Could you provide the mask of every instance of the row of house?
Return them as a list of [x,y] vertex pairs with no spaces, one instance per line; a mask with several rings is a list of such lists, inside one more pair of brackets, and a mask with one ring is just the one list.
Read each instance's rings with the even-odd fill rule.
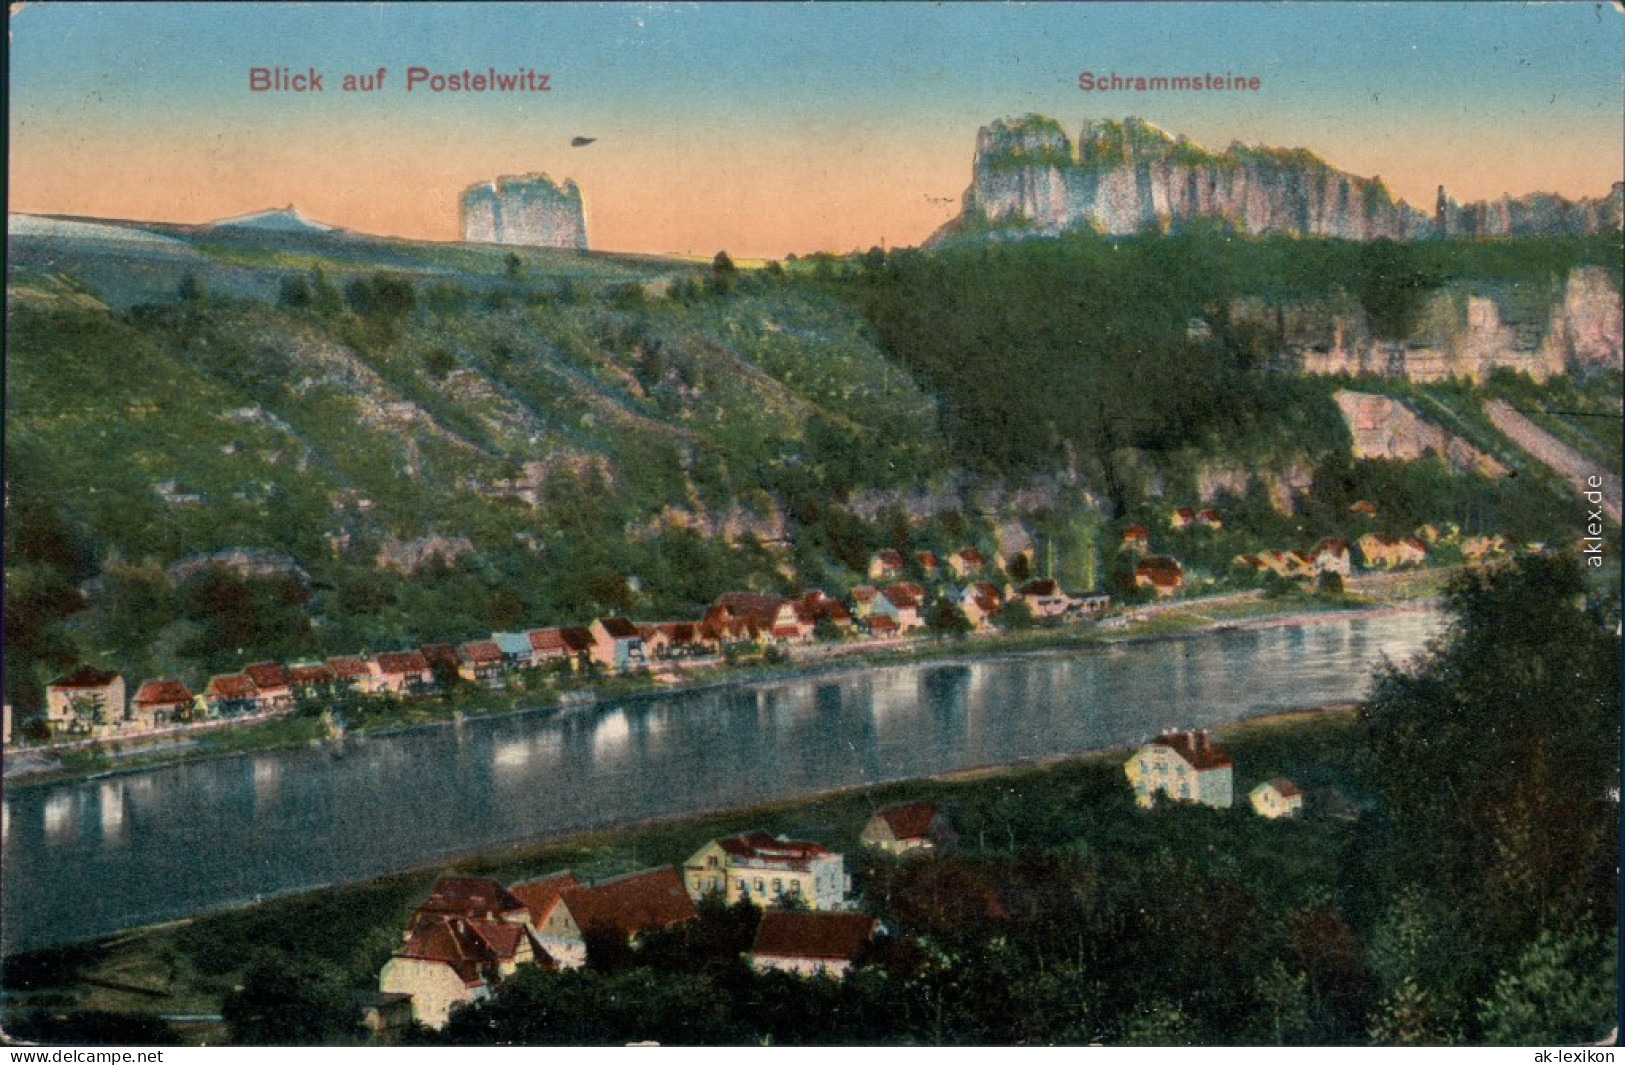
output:
[[1323,538],[1312,551],[1294,550],[1274,550],[1236,556],[1234,563],[1237,567],[1262,572],[1272,572],[1284,578],[1313,578],[1326,573],[1349,577],[1354,565],[1354,550],[1358,551],[1361,567],[1367,570],[1384,569],[1423,565],[1428,557],[1427,544],[1417,537],[1396,538],[1382,534],[1366,533],[1352,546],[1346,538]]
[[[438,880],[407,922],[401,944],[379,972],[379,995],[372,1006],[383,1027],[413,1019],[431,1027],[444,1027],[456,1007],[488,998],[500,983],[526,964],[565,970],[585,965],[590,938],[601,936],[633,941],[698,918],[697,902],[709,895],[730,902],[748,900],[766,909],[747,959],[758,970],[778,969],[802,975],[842,975],[862,954],[880,927],[874,916],[849,911],[844,904],[850,887],[842,856],[816,843],[751,832],[706,843],[681,867],[665,866],[588,884],[566,870],[508,885],[486,878],[448,877]],[[934,803],[914,803],[881,809],[864,828],[863,843],[896,854],[924,853],[953,843],[952,830]]]
[[[239,672],[212,676],[200,692],[171,677],[144,681],[129,700],[121,675],[84,665],[50,683],[46,692],[46,722],[54,736],[113,736],[151,731],[185,721],[288,712],[304,701],[363,696],[417,696],[437,689],[450,676],[500,690],[514,673],[551,668],[578,670],[590,664],[617,675],[646,669],[661,661],[720,654],[728,646],[811,643],[824,625],[841,635],[860,629],[876,639],[900,636],[927,626],[928,593],[919,583],[899,582],[883,587],[862,586],[852,592],[853,608],[816,590],[795,598],[736,592],[721,595],[698,620],[638,623],[620,616],[600,618],[585,627],[559,627],[492,633],[490,638],[292,664],[256,663]],[[976,582],[948,594],[980,631],[1010,602],[1023,600],[1036,618],[1095,616],[1110,607],[1106,596],[1070,597],[1052,580],[1031,580],[1018,587]],[[962,567],[986,565],[972,548],[950,555]]]
[[[1204,730],[1167,732],[1142,745],[1123,765],[1138,806],[1151,807],[1161,800],[1200,804],[1228,810],[1233,804],[1233,758]],[[1303,808],[1303,792],[1287,778],[1275,778],[1256,785],[1249,794],[1249,804],[1258,815],[1272,819],[1292,816]]]
[[[954,579],[961,581],[975,579],[989,572],[993,568],[985,554],[973,547],[963,547],[942,559],[929,550],[914,553],[914,560],[919,572],[929,580],[935,579],[944,572],[951,572]],[[867,577],[871,581],[894,581],[904,578],[908,563],[904,553],[895,549],[883,549],[870,557]],[[1001,559],[999,569],[1008,569],[1008,563]]]

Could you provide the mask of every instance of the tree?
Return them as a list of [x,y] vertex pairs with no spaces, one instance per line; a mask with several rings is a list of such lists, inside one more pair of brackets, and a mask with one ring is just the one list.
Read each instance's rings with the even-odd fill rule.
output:
[[1033,627],[1036,622],[1031,608],[1024,599],[1015,599],[1005,605],[997,614],[997,623],[1001,630],[1008,632],[1024,631]]
[[737,276],[737,269],[732,260],[725,251],[719,251],[713,261],[710,275],[708,279],[708,287],[715,293],[724,295],[732,290]]
[[1598,1041],[1618,1024],[1618,963],[1614,934],[1565,935],[1548,930],[1542,932],[1511,966],[1500,973],[1489,996],[1480,1003],[1480,1018],[1486,1042],[1499,1045],[1573,1044]]
[[310,284],[305,275],[296,273],[283,277],[279,287],[279,305],[292,309],[303,309],[311,306],[312,294]]
[[179,300],[184,303],[191,304],[200,304],[206,299],[206,290],[201,280],[193,270],[187,270],[178,284],[177,295]]
[[947,637],[962,638],[974,628],[962,609],[948,598],[940,597],[932,606],[928,614],[927,623],[933,635],[939,638]]
[[245,971],[241,986],[226,996],[220,1009],[236,1045],[314,1045],[354,1038],[358,1031],[359,1015],[342,971],[330,963],[307,956],[276,952],[262,954]]
[[1428,655],[1410,671],[1389,670],[1361,711],[1367,753],[1391,827],[1391,857],[1399,876],[1437,898],[1450,898],[1477,926],[1486,961],[1529,941],[1543,925],[1599,929],[1613,922],[1618,810],[1609,792],[1617,783],[1620,703],[1619,644],[1600,612],[1583,608],[1584,573],[1576,559],[1533,557],[1509,567],[1468,572],[1450,586],[1445,600],[1454,622]]

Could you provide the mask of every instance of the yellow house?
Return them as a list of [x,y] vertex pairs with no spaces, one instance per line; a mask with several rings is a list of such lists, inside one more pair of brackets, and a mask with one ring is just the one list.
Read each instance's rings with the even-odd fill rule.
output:
[[707,843],[684,864],[684,879],[689,895],[697,900],[708,894],[718,894],[730,903],[745,898],[763,907],[782,900],[798,900],[812,910],[842,909],[849,886],[842,856],[812,842],[776,838],[759,831]]
[[1303,794],[1291,781],[1284,778],[1276,778],[1256,786],[1249,794],[1250,804],[1255,812],[1261,816],[1273,819],[1292,816],[1303,807]]

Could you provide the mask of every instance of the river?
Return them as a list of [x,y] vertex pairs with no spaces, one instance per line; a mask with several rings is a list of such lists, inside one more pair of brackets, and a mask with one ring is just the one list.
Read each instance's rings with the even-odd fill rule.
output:
[[270,896],[417,867],[443,856],[620,823],[1101,748],[1139,740],[1167,727],[1205,726],[1275,711],[1351,702],[1367,693],[1373,672],[1383,661],[1405,662],[1440,628],[1441,615],[1426,611],[1312,619],[1287,625],[1215,632],[1087,650],[890,666],[665,694],[558,714],[524,714],[347,740],[341,756],[326,748],[277,751],[176,765],[7,793],[3,800],[3,902],[0,947],[5,953],[83,939]]

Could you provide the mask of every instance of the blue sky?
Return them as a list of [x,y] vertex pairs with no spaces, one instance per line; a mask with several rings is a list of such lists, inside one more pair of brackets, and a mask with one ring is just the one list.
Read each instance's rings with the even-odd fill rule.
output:
[[[335,187],[386,181],[404,200],[393,213],[327,219],[360,226],[388,218],[405,235],[451,237],[445,204],[463,181],[541,168],[580,180],[607,231],[643,251],[710,247],[710,233],[748,240],[752,211],[764,243],[804,239],[868,246],[879,220],[898,219],[891,243],[921,240],[937,221],[920,204],[958,195],[967,181],[976,128],[995,118],[1037,110],[1075,132],[1083,119],[1137,114],[1217,148],[1234,139],[1310,149],[1354,173],[1382,175],[1404,197],[1429,206],[1434,183],[1470,198],[1545,189],[1599,195],[1625,166],[1625,18],[1610,4],[1214,4],[878,4],[349,5],[29,4],[12,17],[12,202],[20,208],[90,214],[159,210],[168,185],[172,210],[220,211],[237,187],[242,211],[292,199],[329,213],[355,210]],[[553,91],[533,98],[406,95],[400,78],[412,63],[440,71],[527,66],[551,74]],[[1076,84],[1080,70],[1167,75],[1229,71],[1262,79],[1258,94],[1083,94]],[[250,66],[318,67],[329,86],[319,97],[247,93]],[[337,75],[390,68],[384,92],[347,96],[334,91]],[[776,208],[808,215],[800,228],[764,224]],[[561,149],[577,133],[601,138],[589,153]],[[416,216],[408,188],[416,168],[423,176]],[[106,176],[123,167],[131,177],[122,193]],[[695,197],[665,218],[655,205]],[[893,208],[875,201],[890,188],[901,198]],[[164,179],[165,158],[188,171]],[[650,222],[645,242],[633,213]]]

